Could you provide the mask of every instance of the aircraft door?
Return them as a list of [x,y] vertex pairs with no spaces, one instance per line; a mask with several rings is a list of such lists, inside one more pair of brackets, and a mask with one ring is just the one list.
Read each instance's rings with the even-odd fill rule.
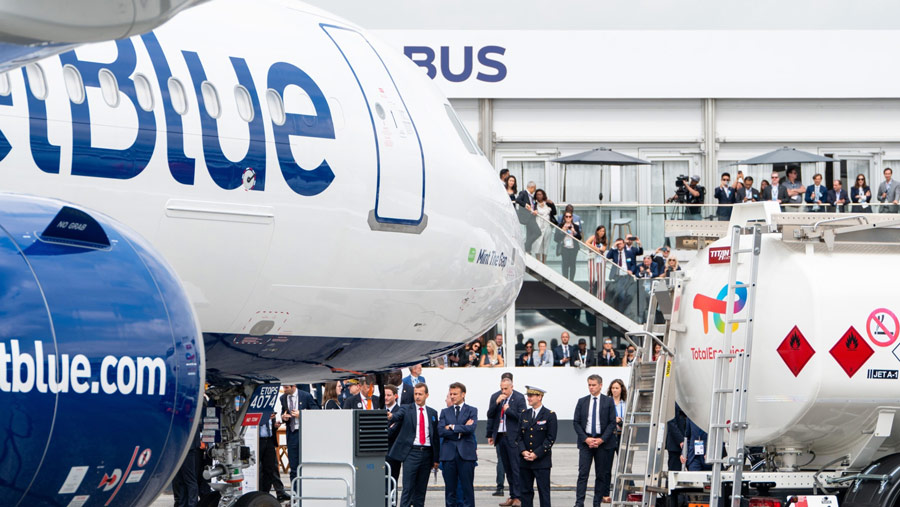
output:
[[374,230],[397,232],[420,233],[427,226],[427,218],[424,213],[425,181],[424,157],[420,139],[413,120],[391,75],[380,56],[363,35],[352,29],[331,25],[321,24],[322,28],[341,52],[356,79],[369,111],[375,141],[377,178],[374,208],[369,213],[369,225]]

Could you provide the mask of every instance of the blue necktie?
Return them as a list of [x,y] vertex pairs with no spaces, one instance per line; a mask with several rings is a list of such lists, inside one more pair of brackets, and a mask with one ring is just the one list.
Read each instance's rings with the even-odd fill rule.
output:
[[593,403],[591,421],[591,434],[594,435],[596,434],[597,424],[597,397],[593,397]]

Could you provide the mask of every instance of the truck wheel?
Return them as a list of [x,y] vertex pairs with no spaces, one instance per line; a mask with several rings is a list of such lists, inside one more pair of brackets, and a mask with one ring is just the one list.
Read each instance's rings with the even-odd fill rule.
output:
[[281,507],[281,503],[274,497],[267,493],[258,491],[246,494],[242,496],[235,502],[234,507]]
[[900,454],[894,454],[882,458],[865,468],[863,472],[867,474],[880,475],[888,475],[889,479],[882,490],[882,481],[873,480],[857,481],[850,486],[840,507],[897,507],[900,503]]

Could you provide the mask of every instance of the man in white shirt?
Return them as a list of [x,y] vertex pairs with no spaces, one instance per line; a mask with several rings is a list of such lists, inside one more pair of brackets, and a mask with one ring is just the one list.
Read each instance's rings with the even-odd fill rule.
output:
[[542,340],[538,342],[538,351],[533,352],[533,362],[535,367],[552,367],[554,364],[553,353],[548,350],[546,341]]
[[432,469],[436,470],[439,463],[440,443],[437,426],[438,417],[435,410],[425,405],[428,395],[428,386],[424,383],[417,383],[414,389],[414,403],[401,406],[397,412],[387,414],[390,421],[389,436],[394,438],[394,443],[387,456],[390,459],[403,462],[403,491],[400,501],[400,507],[416,506],[420,507],[424,505],[429,473]]
[[577,444],[579,451],[579,468],[576,486],[576,498],[575,507],[583,507],[591,465],[593,463],[595,471],[595,479],[593,505],[599,507],[602,501],[608,502],[611,469],[615,443],[614,432],[616,425],[615,407],[612,399],[602,394],[602,378],[598,375],[590,375],[587,380],[589,395],[578,400],[573,419],[574,428],[577,436]]

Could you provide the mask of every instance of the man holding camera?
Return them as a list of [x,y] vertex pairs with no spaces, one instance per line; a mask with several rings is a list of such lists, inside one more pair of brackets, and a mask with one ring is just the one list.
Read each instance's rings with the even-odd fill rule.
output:
[[[679,176],[676,180],[676,192],[674,197],[670,198],[670,202],[689,205],[703,204],[705,196],[705,188],[699,184],[700,176],[696,175],[691,175],[689,182],[687,176]],[[684,213],[684,220],[702,220],[702,208],[699,206],[686,206]]]

